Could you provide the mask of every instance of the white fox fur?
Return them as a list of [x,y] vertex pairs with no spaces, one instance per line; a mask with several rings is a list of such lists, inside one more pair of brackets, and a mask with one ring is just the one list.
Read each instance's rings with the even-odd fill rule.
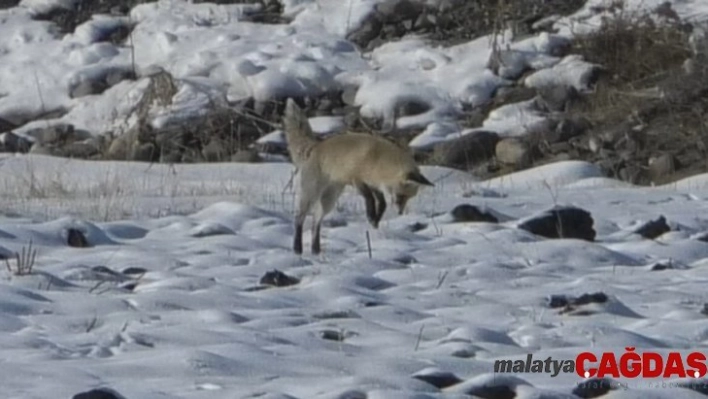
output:
[[404,212],[408,200],[416,195],[421,185],[434,186],[420,171],[410,151],[383,138],[372,135],[351,133],[335,135],[324,140],[318,140],[314,135],[305,114],[292,99],[288,99],[283,122],[289,153],[294,164],[300,170],[299,189],[299,202],[295,220],[295,233],[293,249],[297,254],[302,254],[302,228],[305,219],[313,207],[315,222],[313,228],[312,253],[320,253],[320,229],[322,220],[333,208],[344,189],[348,185],[354,186],[366,200],[367,219],[376,228],[386,208],[385,198],[381,190],[387,190],[393,197],[400,215]]

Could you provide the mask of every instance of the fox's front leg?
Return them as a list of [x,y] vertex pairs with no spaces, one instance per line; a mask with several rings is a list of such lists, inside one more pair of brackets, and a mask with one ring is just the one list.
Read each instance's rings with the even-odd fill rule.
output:
[[366,184],[362,183],[357,183],[356,187],[360,194],[364,197],[367,219],[374,228],[378,228],[378,223],[380,219],[378,216],[377,206],[374,191],[371,187]]

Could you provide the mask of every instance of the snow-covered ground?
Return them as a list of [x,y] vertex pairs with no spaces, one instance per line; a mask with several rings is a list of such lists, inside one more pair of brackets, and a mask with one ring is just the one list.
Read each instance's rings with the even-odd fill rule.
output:
[[[628,345],[651,350],[706,350],[708,319],[700,313],[704,305],[708,244],[695,238],[708,229],[708,176],[698,176],[665,187],[639,188],[602,178],[596,167],[580,162],[559,163],[486,182],[477,182],[460,173],[440,168],[423,168],[437,186],[422,191],[406,216],[386,215],[380,230],[371,230],[365,220],[362,199],[349,191],[324,227],[324,254],[320,257],[291,253],[293,192],[287,186],[293,167],[285,163],[266,165],[222,164],[169,166],[75,161],[39,156],[5,156],[0,162],[0,179],[5,194],[0,205],[8,215],[0,219],[0,251],[7,255],[32,242],[38,250],[34,275],[15,276],[3,270],[0,285],[0,384],[5,398],[67,397],[93,387],[110,386],[130,398],[211,398],[215,397],[322,398],[465,398],[454,386],[443,392],[410,376],[419,372],[448,371],[465,380],[493,373],[493,359],[534,356],[568,359],[586,350],[621,350]],[[554,203],[576,205],[593,213],[598,242],[543,239],[515,227],[516,221],[552,207]],[[516,388],[519,397],[563,398],[580,379],[574,375],[517,375],[534,386]],[[608,303],[584,307],[591,315],[562,315],[547,306],[548,295],[579,295],[600,291],[610,296]],[[449,211],[461,202],[488,208],[504,218],[502,224],[450,223]],[[685,388],[649,388],[643,383],[628,381],[630,389],[607,397],[700,397]],[[630,234],[635,225],[664,215],[674,230],[654,241]],[[263,274],[276,269],[302,280],[292,287],[254,290]],[[84,231],[93,248],[72,248],[65,244],[69,226]],[[651,272],[650,267],[658,261],[671,262],[675,269]],[[323,339],[323,334],[344,334],[342,342]],[[368,254],[365,232],[370,231],[372,258]],[[28,183],[40,195],[27,199]],[[131,268],[144,269],[144,274],[121,274]]]
[[[293,168],[289,163],[181,165],[78,161],[35,155],[1,155],[0,164],[0,255],[6,257],[32,244],[38,251],[33,275],[18,276],[0,269],[0,391],[3,398],[31,399],[62,398],[96,387],[111,387],[131,399],[188,398],[467,399],[463,387],[504,378],[492,375],[494,359],[526,357],[569,359],[587,350],[706,350],[708,321],[705,315],[708,244],[700,239],[708,230],[708,174],[660,187],[640,188],[602,177],[597,167],[581,162],[562,162],[482,182],[450,169],[426,167],[422,171],[437,184],[411,201],[408,215],[396,216],[390,209],[378,231],[367,225],[361,198],[349,191],[325,221],[322,257],[292,254]],[[411,145],[425,147],[462,132],[453,119],[463,103],[481,103],[508,81],[485,69],[491,45],[488,37],[449,48],[437,48],[415,37],[388,44],[363,57],[345,38],[380,0],[352,0],[343,8],[339,0],[287,0],[284,12],[297,16],[290,25],[261,25],[241,21],[251,6],[222,6],[166,0],[133,8],[128,22],[137,24],[132,36],[136,51],[96,40],[104,29],[127,22],[119,17],[97,17],[60,39],[46,22],[33,21],[29,15],[58,1],[22,0],[20,7],[0,11],[0,116],[19,124],[57,108],[69,111],[60,119],[92,132],[119,131],[147,82],[121,82],[98,96],[69,98],[70,87],[106,71],[137,67],[163,66],[178,79],[179,90],[168,116],[196,112],[210,100],[265,99],[280,95],[312,95],[351,84],[358,86],[355,99],[366,115],[383,117],[389,125],[426,127]],[[553,55],[571,33],[598,22],[593,0],[573,18],[559,19],[560,35],[543,34],[511,44],[506,73],[513,76],[522,66],[538,70],[523,83],[537,86],[561,80],[581,88],[590,65],[572,56],[562,59]],[[517,228],[515,223],[557,204],[575,205],[592,212],[597,242],[543,239]],[[517,398],[568,398],[579,377],[520,374],[530,384],[516,387]],[[543,120],[523,103],[494,110],[484,125],[506,135],[519,135]],[[630,389],[609,393],[606,398],[698,398],[704,395],[682,388],[649,388],[646,381],[627,381]],[[576,296],[601,291],[609,295],[609,302],[583,307],[584,314],[560,314],[546,303],[550,295]],[[463,202],[494,210],[503,223],[451,223],[450,210]],[[654,241],[631,234],[637,225],[664,216],[673,230]],[[302,281],[290,287],[260,289],[260,277],[275,268]],[[466,382],[441,391],[412,375],[451,372]],[[412,117],[395,116],[396,104],[409,98],[431,104],[430,112]],[[676,1],[673,8],[683,17],[700,19],[708,15],[704,1]],[[84,231],[91,248],[67,247],[67,228]],[[321,134],[336,130],[342,121],[325,117],[313,121]],[[31,122],[17,133],[54,121]],[[654,0],[630,2],[637,6],[658,6]],[[674,268],[652,271],[657,261]]]

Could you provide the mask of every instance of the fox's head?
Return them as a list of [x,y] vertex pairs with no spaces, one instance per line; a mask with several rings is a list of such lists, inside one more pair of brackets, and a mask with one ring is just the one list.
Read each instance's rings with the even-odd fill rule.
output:
[[391,193],[393,197],[393,201],[398,211],[398,214],[401,215],[405,212],[406,206],[409,200],[417,195],[417,194],[421,185],[430,186],[434,186],[434,184],[427,179],[417,168],[407,174],[403,182],[393,187]]

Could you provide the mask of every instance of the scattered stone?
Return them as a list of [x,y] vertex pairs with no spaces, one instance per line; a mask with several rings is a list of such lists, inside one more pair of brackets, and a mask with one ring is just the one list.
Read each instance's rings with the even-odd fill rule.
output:
[[79,138],[78,133],[72,124],[60,123],[51,126],[31,129],[26,132],[27,136],[34,138],[36,143],[43,144],[63,144],[75,141]]
[[556,125],[556,132],[558,136],[558,140],[562,142],[568,141],[573,138],[584,134],[590,129],[591,125],[587,119],[581,118],[569,117],[565,117],[559,121]]
[[381,32],[383,24],[376,16],[372,16],[360,25],[361,26],[356,30],[347,35],[347,40],[355,43],[362,48],[367,48],[373,40],[377,38]]
[[111,389],[105,388],[100,388],[98,389],[94,389],[74,395],[71,399],[127,399],[115,391]]
[[437,165],[458,168],[464,170],[468,170],[473,167],[491,159],[495,154],[496,146],[500,139],[497,133],[489,131],[476,131],[441,143],[434,146],[432,157]]
[[406,116],[410,116],[422,114],[430,110],[430,106],[425,102],[412,99],[401,101],[396,107],[395,114],[399,117]]
[[108,70],[103,74],[88,77],[84,80],[78,82],[69,88],[69,96],[72,98],[77,98],[92,95],[97,95],[102,93],[108,89],[124,80],[133,80],[136,78],[135,74],[132,70],[124,69],[111,69],[113,70]]
[[158,160],[160,154],[156,147],[153,143],[144,143],[142,144],[136,143],[131,150],[128,155],[128,160],[136,161],[149,162],[153,162]]
[[33,143],[26,138],[18,135],[10,131],[9,131],[0,135],[0,142],[2,145],[2,151],[14,153],[25,153],[29,152],[31,148]]
[[221,162],[225,160],[227,156],[228,151],[225,145],[220,139],[216,138],[211,138],[207,144],[203,147],[201,151],[202,155],[207,162]]
[[606,394],[611,390],[615,390],[620,386],[618,382],[608,378],[592,378],[579,382],[573,390],[572,394],[580,398],[587,399],[592,399],[600,397]]
[[418,222],[416,222],[406,227],[411,232],[415,232],[423,230],[428,227],[428,225],[424,223]]
[[656,262],[649,265],[648,268],[651,271],[657,271],[672,270],[677,268],[674,263],[673,260],[669,259],[670,260]]
[[566,85],[553,85],[555,86],[543,87],[538,91],[538,99],[537,104],[547,112],[565,112],[573,102],[578,100],[580,96],[578,92],[574,87]]
[[566,308],[572,306],[580,306],[592,303],[605,303],[608,301],[608,297],[603,291],[590,294],[583,294],[579,297],[575,298],[562,295],[552,295],[549,297],[548,306],[551,308]]
[[322,339],[336,341],[340,341],[338,342],[344,341],[345,337],[343,333],[339,331],[333,330],[322,330],[324,331],[320,331],[320,336]]
[[56,155],[55,147],[52,145],[46,144],[48,145],[44,145],[40,143],[35,143],[31,148],[29,152],[31,154],[44,155],[48,155],[52,156]]
[[384,17],[385,22],[391,23],[392,22],[400,22],[408,20],[415,20],[424,11],[424,6],[420,2],[409,0],[385,0],[385,1],[376,5],[375,10]]
[[352,310],[342,310],[340,311],[324,311],[317,313],[312,314],[312,317],[319,320],[342,319],[351,319],[353,318],[358,319],[362,317],[359,314]]
[[637,234],[647,239],[655,239],[667,232],[671,231],[670,227],[667,223],[665,218],[662,214],[658,219],[649,221],[644,224],[632,232]]
[[448,371],[444,371],[434,368],[430,368],[419,371],[411,376],[414,378],[423,381],[432,385],[439,389],[443,389],[456,384],[457,384],[463,381],[453,373]]
[[662,154],[654,157],[650,157],[648,161],[648,171],[650,179],[655,183],[659,183],[664,181],[668,177],[674,173],[676,169],[674,157],[670,154]]
[[2,133],[10,131],[18,127],[18,126],[2,118],[0,118],[0,133]]
[[263,161],[261,157],[257,151],[248,149],[250,150],[240,150],[231,156],[230,161],[238,163],[255,163]]
[[95,95],[100,94],[105,91],[108,87],[104,81],[98,80],[87,80],[77,84],[72,88],[70,90],[69,94],[70,98],[77,98],[91,95]]
[[295,285],[301,281],[299,279],[291,276],[289,276],[282,272],[277,270],[272,271],[268,272],[260,279],[260,285],[268,285],[278,287],[285,287]]
[[531,149],[527,143],[517,138],[506,138],[501,140],[496,145],[495,150],[496,160],[503,164],[519,167],[525,167],[530,165],[531,161]]
[[147,273],[147,269],[139,267],[129,267],[123,270],[122,269],[122,273],[126,275],[142,275],[146,273]]
[[67,231],[67,245],[71,247],[80,248],[84,248],[91,247],[86,237],[82,231],[78,229],[74,228],[69,228]]
[[495,108],[505,105],[529,101],[537,97],[536,89],[521,85],[516,85],[514,86],[503,86],[498,89],[497,90],[496,94],[492,100],[492,106]]
[[85,141],[70,143],[58,149],[57,153],[66,158],[89,159],[99,156],[101,153],[101,149],[95,140],[85,140]]
[[521,378],[508,374],[496,373],[494,374],[485,374],[479,375],[471,379],[457,384],[448,388],[445,392],[466,394],[476,398],[491,399],[513,399],[517,396],[516,392],[516,388],[521,385],[530,386],[531,384]]
[[556,207],[529,219],[517,226],[522,229],[543,237],[556,239],[560,238],[567,239],[580,239],[588,241],[594,241],[596,233],[593,227],[594,221],[590,213],[582,209],[575,207]]
[[460,204],[454,208],[451,212],[452,217],[454,222],[479,222],[498,223],[498,218],[491,214],[492,213],[482,211],[474,205],[466,204]]

